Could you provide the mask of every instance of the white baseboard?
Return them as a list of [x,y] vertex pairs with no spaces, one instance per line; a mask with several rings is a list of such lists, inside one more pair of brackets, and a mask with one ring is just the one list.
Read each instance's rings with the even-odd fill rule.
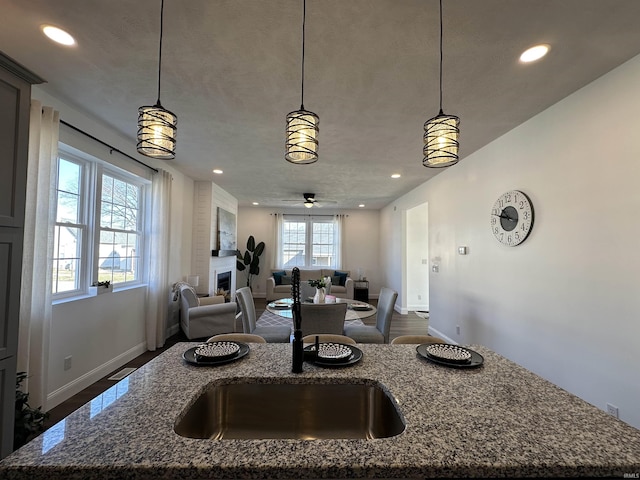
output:
[[106,363],[95,368],[69,383],[48,394],[47,399],[47,410],[55,407],[104,377],[110,373],[147,351],[146,341],[137,345]]
[[409,304],[406,308],[410,311],[429,311],[429,305],[419,304]]
[[443,339],[444,340],[448,343],[457,345],[459,343],[455,341],[442,333],[436,329],[430,326],[428,328],[428,333],[431,335],[436,336]]

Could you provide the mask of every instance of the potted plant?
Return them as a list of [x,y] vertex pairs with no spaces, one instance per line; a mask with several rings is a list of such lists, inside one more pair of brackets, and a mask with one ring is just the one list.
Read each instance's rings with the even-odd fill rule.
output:
[[325,291],[326,285],[325,281],[322,277],[321,279],[310,280],[308,281],[309,285],[316,288],[316,293],[314,296],[313,302],[317,304],[318,303],[325,303]]
[[49,414],[41,411],[41,407],[34,409],[28,404],[29,394],[21,391],[20,386],[23,381],[27,378],[27,372],[18,372],[16,382],[15,405],[14,432],[13,449],[16,450],[33,438],[44,431],[44,422],[49,416]]
[[259,275],[260,270],[259,267],[260,256],[263,252],[266,244],[263,242],[256,244],[253,236],[249,236],[246,246],[246,250],[244,256],[239,250],[236,250],[237,264],[237,271],[243,271],[247,270],[247,286],[252,290],[252,281],[254,275]]
[[109,292],[113,292],[113,287],[109,281],[97,281],[99,282],[94,282],[91,286],[89,290],[92,295],[98,295]]

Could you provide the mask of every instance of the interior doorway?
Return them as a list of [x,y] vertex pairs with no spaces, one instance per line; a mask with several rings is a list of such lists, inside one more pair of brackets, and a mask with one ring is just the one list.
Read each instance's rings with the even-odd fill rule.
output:
[[406,299],[408,311],[423,312],[429,312],[429,252],[428,217],[428,203],[423,203],[406,211],[406,263],[404,284],[406,285]]

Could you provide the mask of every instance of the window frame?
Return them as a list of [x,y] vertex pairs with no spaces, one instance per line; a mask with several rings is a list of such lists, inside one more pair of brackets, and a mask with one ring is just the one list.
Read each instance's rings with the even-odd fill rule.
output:
[[[81,229],[81,240],[76,252],[79,256],[76,266],[76,289],[52,292],[52,299],[63,299],[84,294],[88,290],[83,286],[86,284],[90,269],[87,260],[90,256],[90,247],[87,240],[90,236],[89,213],[91,209],[90,200],[92,195],[91,188],[92,163],[66,150],[60,149],[56,163],[55,187],[55,213],[53,242],[55,248],[55,228],[66,226],[70,226]],[[58,210],[59,192],[64,191],[59,188],[60,159],[81,166],[80,180],[78,186],[79,208],[78,217],[81,223],[58,222]],[[54,252],[54,261],[60,261],[60,257],[55,256],[59,252]]]
[[[105,231],[117,233],[134,233],[138,235],[138,244],[139,252],[137,256],[139,265],[142,267],[137,270],[137,278],[135,280],[113,283],[114,290],[138,285],[144,283],[143,279],[145,275],[146,267],[145,257],[147,236],[145,233],[145,227],[147,224],[146,217],[148,213],[146,208],[147,202],[148,188],[145,188],[147,182],[141,179],[135,178],[130,174],[124,174],[113,168],[103,165],[97,165],[96,174],[96,193],[94,197],[96,203],[95,208],[95,229],[93,237],[93,251],[96,252],[92,257],[93,262],[92,267],[92,283],[98,282],[99,278],[100,251],[101,233]],[[102,183],[104,174],[126,183],[139,187],[138,204],[137,227],[135,231],[123,229],[106,228],[101,226],[102,198]]]
[[[286,243],[285,240],[286,223],[305,223],[304,265],[291,265],[290,268],[296,266],[300,268],[311,269],[340,269],[341,267],[337,262],[339,255],[335,250],[336,246],[342,243],[341,233],[337,227],[337,222],[334,216],[315,217],[311,216],[295,215],[284,215],[282,222],[282,233],[280,236],[278,248],[282,259],[282,268],[286,268],[285,253],[284,249],[285,245],[293,244],[290,242]],[[314,224],[333,224],[333,242],[330,243],[332,252],[331,258],[334,260],[328,265],[318,265],[313,263],[314,255],[314,245],[328,245],[324,243],[318,244],[313,243],[314,231]],[[336,235],[339,236],[336,242]]]
[[[78,249],[80,257],[78,261],[81,265],[76,271],[77,288],[62,292],[52,292],[52,303],[84,298],[90,294],[90,287],[99,279],[99,258],[100,234],[103,230],[101,223],[102,193],[102,179],[104,174],[139,188],[137,226],[135,233],[138,237],[138,250],[136,254],[138,265],[136,279],[123,282],[112,283],[114,291],[145,285],[147,282],[148,262],[146,257],[148,237],[149,217],[150,213],[148,209],[151,192],[150,180],[132,173],[59,141],[56,168],[55,182],[52,186],[55,199],[55,209],[54,224],[56,228],[61,225],[77,225],[66,222],[58,222],[59,170],[60,159],[81,165],[82,169],[79,191],[80,216],[83,228],[81,244]],[[50,241],[55,243],[55,232]],[[50,274],[54,283],[53,269]],[[121,231],[119,228],[110,231]]]

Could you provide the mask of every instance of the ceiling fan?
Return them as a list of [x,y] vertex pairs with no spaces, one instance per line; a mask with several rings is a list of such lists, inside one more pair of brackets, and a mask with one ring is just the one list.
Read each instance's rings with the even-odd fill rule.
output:
[[297,200],[283,200],[286,202],[296,202],[303,205],[307,208],[317,207],[321,207],[325,204],[330,203],[338,203],[334,201],[325,200],[319,201],[315,198],[315,193],[303,193],[303,201]]

